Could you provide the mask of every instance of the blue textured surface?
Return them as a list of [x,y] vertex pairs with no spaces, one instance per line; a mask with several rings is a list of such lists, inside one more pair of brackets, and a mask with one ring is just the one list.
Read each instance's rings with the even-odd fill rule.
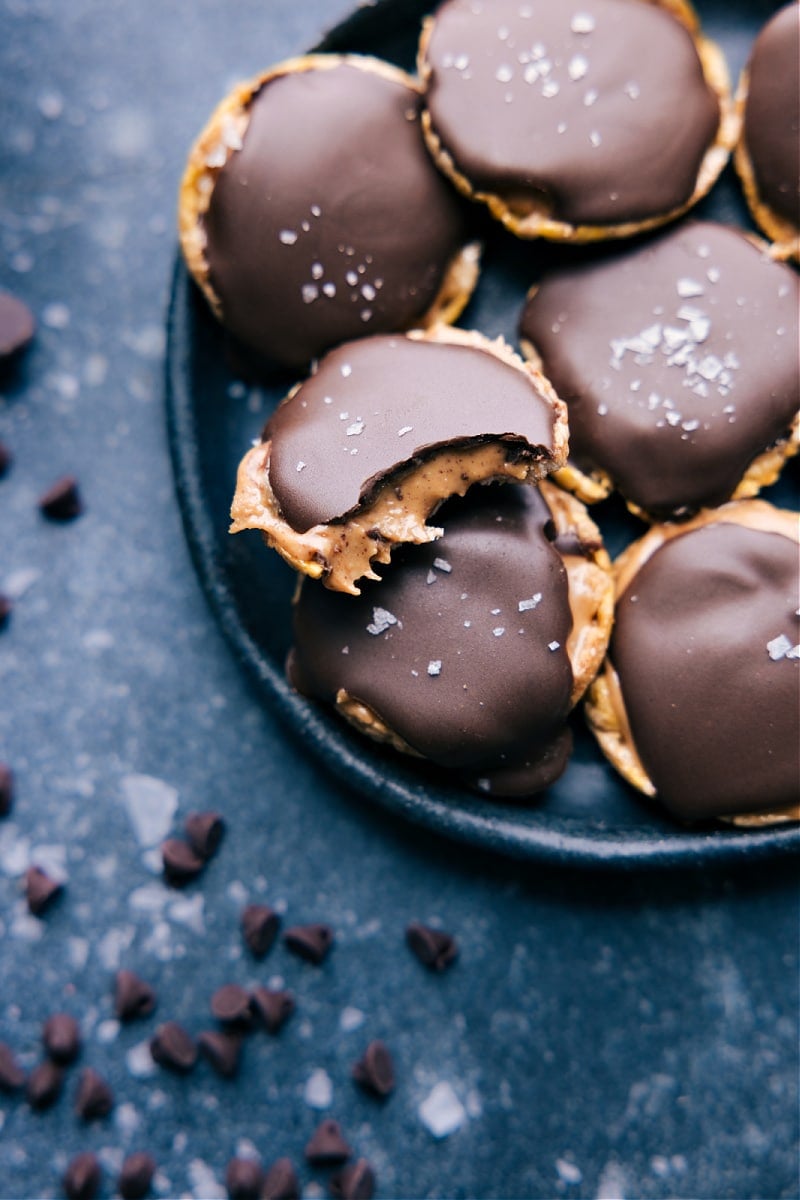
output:
[[[164,312],[173,253],[175,193],[187,146],[215,102],[236,78],[312,43],[345,7],[331,0],[207,2],[0,0],[0,283],[27,300],[41,321],[38,339],[19,369],[0,383],[0,436],[15,452],[14,467],[0,483],[0,589],[16,596],[12,620],[0,637],[0,754],[17,772],[17,807],[0,826],[0,1033],[29,1067],[38,1059],[40,1022],[55,1009],[74,1011],[85,1024],[83,1060],[108,1075],[118,1098],[113,1117],[87,1129],[73,1115],[74,1069],[56,1108],[37,1116],[21,1100],[0,1095],[0,1197],[58,1196],[64,1163],[79,1148],[98,1149],[106,1166],[103,1196],[113,1195],[114,1168],[124,1150],[150,1148],[161,1165],[156,1194],[210,1196],[242,1139],[268,1160],[286,1153],[300,1166],[306,1196],[320,1195],[325,1175],[302,1167],[302,1148],[321,1114],[309,1105],[308,1079],[323,1069],[333,1085],[330,1109],[358,1151],[374,1161],[381,1197],[772,1197],[797,1195],[797,898],[791,865],[618,878],[512,865],[436,839],[380,813],[333,781],[264,708],[229,654],[196,582],[175,503],[162,411]],[[196,1032],[211,1025],[207,997],[222,982],[267,980],[279,975],[296,991],[299,1009],[278,1040],[257,1033],[248,1041],[238,1082],[224,1084],[202,1063],[189,1079],[144,1075],[139,1047],[160,1018],[175,1017]],[[144,777],[175,830],[190,809],[217,806],[228,819],[228,837],[201,882],[178,894],[162,889],[150,841],[159,823],[133,823],[143,813]],[[289,921],[330,920],[338,943],[322,969],[304,966],[277,946],[261,967],[241,954],[236,921],[245,896],[281,904]],[[460,937],[461,961],[443,978],[429,977],[404,950],[402,931],[410,918],[437,919]],[[116,963],[136,969],[159,989],[155,1018],[121,1031],[112,1020],[110,983]],[[374,1036],[383,1036],[395,1054],[399,1087],[384,1107],[355,1091],[348,1067]],[[67,469],[80,478],[88,512],[69,527],[46,525],[34,507],[38,492]],[[64,869],[65,897],[41,922],[26,916],[18,881],[32,859]],[[439,1082],[447,1082],[465,1109],[460,1129],[437,1142],[418,1111]]]

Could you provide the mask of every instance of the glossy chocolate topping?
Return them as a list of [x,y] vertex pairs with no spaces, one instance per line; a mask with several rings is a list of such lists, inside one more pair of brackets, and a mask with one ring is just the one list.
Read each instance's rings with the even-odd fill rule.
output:
[[749,91],[745,108],[744,135],[760,198],[770,209],[796,226],[800,226],[800,5],[793,3],[783,8],[766,24],[756,41],[749,65]]
[[705,81],[697,51],[689,31],[662,8],[632,0],[449,0],[438,10],[426,57],[433,71],[427,101],[433,127],[458,168],[475,186],[514,202],[520,197],[534,197],[557,219],[575,224],[616,224],[655,217],[687,203],[694,191],[701,161],[715,137],[720,119],[718,100]]
[[[558,757],[547,744],[558,738],[571,703],[572,671],[565,647],[572,625],[565,568],[545,532],[551,514],[536,488],[507,485],[472,491],[465,499],[448,502],[445,536],[433,545],[402,548],[382,582],[365,586],[360,597],[341,596],[313,583],[304,583],[294,613],[295,649],[291,681],[304,693],[332,703],[339,688],[366,705],[418,753],[441,765],[473,773],[498,769],[521,772],[540,755]],[[564,768],[563,754],[555,774]]]
[[290,365],[303,365],[334,344],[364,334],[408,328],[432,306],[449,263],[462,244],[464,227],[457,197],[434,167],[424,145],[419,124],[419,97],[411,87],[375,72],[344,64],[333,68],[294,72],[269,80],[252,100],[242,150],[232,154],[217,177],[205,222],[210,282],[221,302],[224,324],[243,341],[263,354]]
[[798,751],[800,744],[800,635],[797,543],[786,537],[720,521],[667,541],[643,566],[619,600],[610,654],[620,681],[635,746],[662,802],[677,815],[690,820],[746,812],[771,811],[797,803],[800,778]]
[[531,455],[531,447],[554,447],[553,408],[526,373],[482,349],[387,336],[352,342],[329,353],[315,373],[277,410],[264,429],[263,440],[272,442],[268,478],[284,519],[297,531],[344,517],[366,499],[385,476],[414,459],[429,457],[434,449],[500,437],[509,441],[508,457]]
[[770,260],[740,233],[724,226],[697,222],[684,225],[624,255],[581,266],[546,279],[525,306],[520,332],[540,353],[544,371],[568,406],[571,460],[582,469],[605,471],[629,500],[656,516],[718,504],[730,497],[751,461],[787,431],[798,408],[798,278],[790,268]]

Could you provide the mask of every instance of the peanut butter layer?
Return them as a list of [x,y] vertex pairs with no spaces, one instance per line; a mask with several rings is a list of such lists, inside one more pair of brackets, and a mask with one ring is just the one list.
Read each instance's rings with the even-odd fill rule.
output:
[[351,343],[328,354],[314,375],[290,394],[267,424],[262,444],[250,450],[241,463],[232,509],[232,532],[255,527],[297,569],[321,580],[334,589],[357,593],[356,580],[371,575],[370,562],[388,563],[392,546],[405,541],[425,543],[442,534],[425,522],[447,496],[464,493],[474,483],[500,479],[533,482],[565,462],[567,433],[564,408],[547,381],[499,342],[491,343],[480,335],[441,328],[430,336],[378,337]]
[[657,526],[623,553],[615,565],[617,598],[616,623],[604,671],[591,687],[586,712],[606,756],[636,788],[656,797],[679,819],[689,821],[731,817],[745,824],[797,819],[800,733],[800,594],[798,588],[798,516],[760,501],[742,501],[703,513],[683,526]]

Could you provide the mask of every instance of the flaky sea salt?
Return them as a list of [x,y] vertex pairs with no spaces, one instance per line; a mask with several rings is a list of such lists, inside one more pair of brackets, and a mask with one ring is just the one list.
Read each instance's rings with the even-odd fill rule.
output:
[[397,617],[388,610],[376,605],[373,609],[373,620],[367,627],[367,632],[374,636],[377,636],[383,633],[392,626],[400,624]]
[[467,1119],[466,1111],[449,1083],[444,1081],[436,1084],[425,1100],[419,1105],[418,1112],[421,1121],[435,1138],[443,1138],[449,1136],[461,1127]]

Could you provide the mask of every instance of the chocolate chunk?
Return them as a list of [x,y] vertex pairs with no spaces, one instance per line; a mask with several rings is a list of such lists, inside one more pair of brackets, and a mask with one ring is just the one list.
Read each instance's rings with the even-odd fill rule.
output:
[[25,1082],[25,1073],[17,1061],[12,1049],[5,1043],[0,1042],[0,1091],[11,1092],[15,1091],[22,1087]]
[[[13,774],[10,767],[5,762],[0,762],[0,818],[8,816],[13,806],[14,796],[14,781]],[[0,598],[0,611],[2,607],[2,601]]]
[[326,924],[319,923],[300,926],[293,926],[284,933],[284,943],[292,953],[309,962],[318,965],[322,963],[333,945],[334,935],[332,928]]
[[199,857],[188,843],[176,838],[170,838],[163,842],[161,848],[165,881],[172,887],[183,887],[197,877],[203,870],[205,866],[205,860]]
[[4,594],[0,593],[0,632],[8,624],[13,608],[12,602],[10,598]]
[[273,990],[259,985],[252,992],[250,998],[251,1008],[262,1022],[269,1033],[277,1033],[295,1009],[295,1000],[293,994],[287,990]]
[[300,1185],[293,1165],[290,1159],[284,1157],[275,1161],[266,1173],[262,1187],[261,1200],[299,1200],[300,1194]]
[[351,1156],[352,1150],[344,1138],[340,1125],[335,1119],[325,1118],[318,1126],[305,1148],[305,1156],[308,1162],[315,1166],[322,1166],[344,1162]]
[[75,1103],[75,1111],[81,1119],[87,1122],[107,1117],[114,1107],[114,1094],[106,1081],[96,1070],[87,1066],[81,1073]]
[[13,457],[9,448],[1,439],[0,441],[0,479],[4,476],[9,468],[13,460]]
[[385,1098],[393,1091],[395,1084],[393,1061],[387,1046],[380,1040],[374,1040],[368,1046],[362,1058],[352,1067],[352,1076],[360,1086],[381,1098]]
[[123,1200],[144,1200],[150,1188],[151,1182],[156,1170],[156,1163],[152,1156],[145,1152],[134,1152],[126,1157],[122,1164],[117,1184],[118,1191]]
[[212,1015],[218,1020],[227,1024],[246,1025],[250,1023],[251,1012],[250,1007],[250,993],[243,987],[234,983],[221,986],[212,996],[210,1003]]
[[58,480],[39,497],[38,506],[43,515],[51,520],[61,522],[69,521],[79,516],[83,511],[83,504],[77,481],[73,476],[64,476]]
[[230,1160],[226,1168],[225,1183],[230,1200],[259,1200],[260,1193],[263,1180],[263,1173],[259,1162],[249,1158],[236,1157]]
[[454,937],[449,933],[415,922],[408,924],[406,932],[406,941],[411,950],[424,965],[437,972],[445,970],[458,957],[458,946]]
[[181,1025],[174,1021],[168,1021],[158,1027],[150,1043],[150,1051],[153,1058],[159,1065],[180,1073],[188,1073],[194,1068],[198,1053],[194,1039]]
[[20,300],[7,292],[0,291],[0,363],[25,348],[32,340],[35,330],[35,320],[29,308]]
[[26,1097],[31,1107],[37,1110],[43,1110],[53,1105],[60,1095],[63,1086],[64,1072],[60,1066],[48,1059],[40,1063],[31,1072],[26,1083]]
[[62,893],[63,885],[49,876],[42,868],[33,865],[26,871],[24,883],[26,899],[30,912],[37,916],[41,915],[54,901]]
[[147,983],[130,970],[122,969],[116,973],[114,991],[114,1004],[116,1016],[124,1022],[150,1016],[156,1007],[157,999],[155,990]]
[[329,1191],[333,1200],[371,1200],[374,1195],[375,1183],[375,1177],[373,1169],[366,1159],[362,1158],[355,1163],[347,1166],[332,1176],[329,1182]]
[[67,1200],[94,1200],[98,1193],[100,1187],[102,1175],[100,1163],[95,1154],[91,1152],[81,1152],[70,1160],[63,1177],[63,1187]]
[[207,1059],[218,1074],[227,1078],[233,1077],[238,1069],[241,1047],[241,1038],[233,1034],[216,1031],[204,1031],[198,1035],[197,1044],[200,1051]]
[[213,857],[219,848],[224,834],[225,826],[223,819],[217,812],[195,812],[188,815],[184,827],[187,840],[192,849],[199,858],[207,860]]
[[267,905],[255,904],[250,904],[243,910],[241,918],[241,925],[244,941],[253,955],[257,958],[261,958],[265,956],[273,944],[280,927],[280,916]]
[[72,1015],[65,1013],[56,1013],[47,1018],[42,1028],[42,1039],[46,1053],[54,1061],[62,1065],[68,1065],[76,1060],[81,1048],[81,1038],[80,1027],[76,1019]]

